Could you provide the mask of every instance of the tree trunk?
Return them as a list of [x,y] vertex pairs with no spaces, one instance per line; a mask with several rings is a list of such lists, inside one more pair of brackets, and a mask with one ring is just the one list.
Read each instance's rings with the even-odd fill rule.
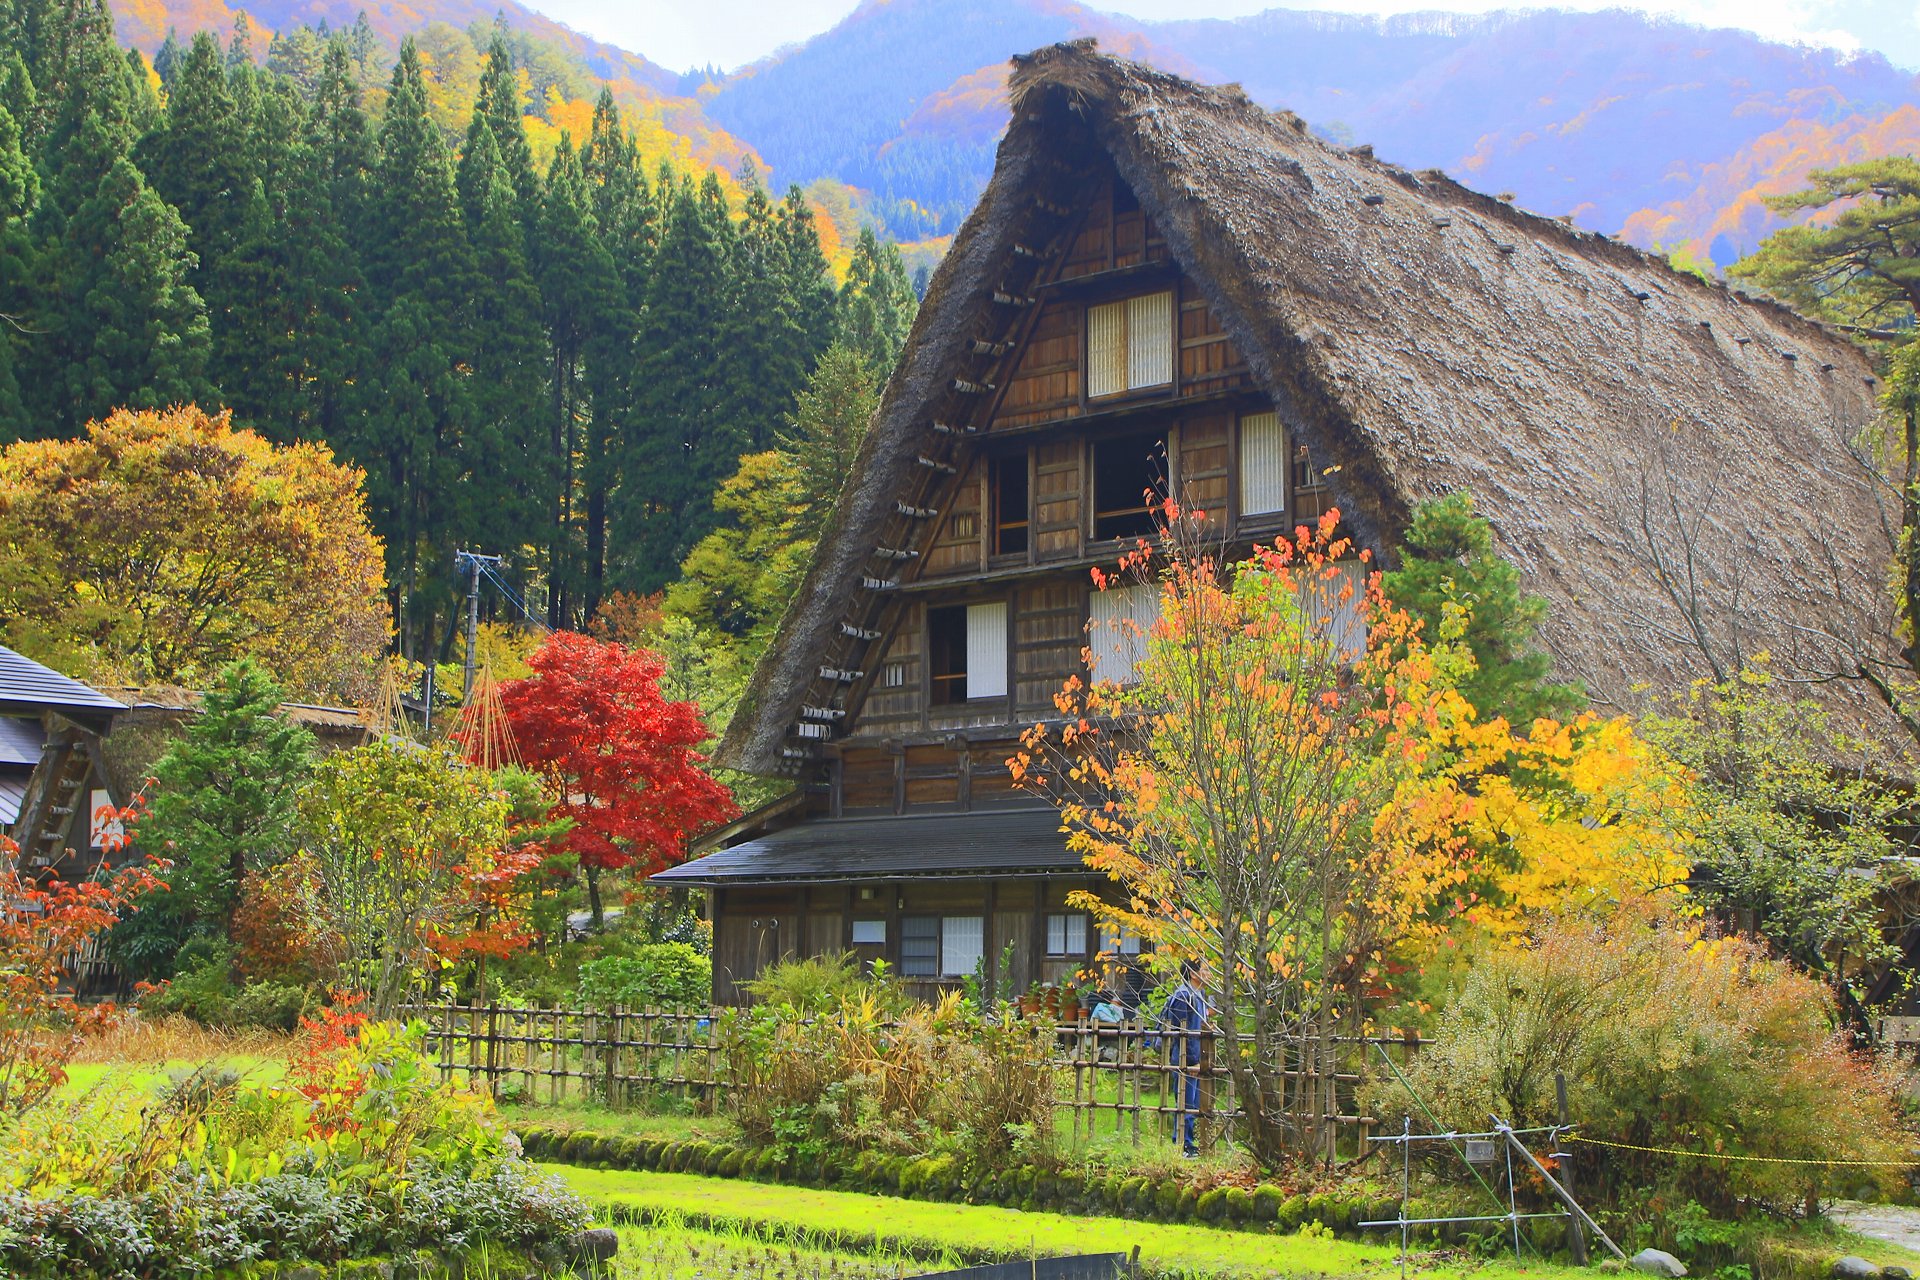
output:
[[603,907],[598,885],[599,868],[587,864],[584,868],[589,896],[590,918],[593,929],[597,932],[602,930],[604,926]]

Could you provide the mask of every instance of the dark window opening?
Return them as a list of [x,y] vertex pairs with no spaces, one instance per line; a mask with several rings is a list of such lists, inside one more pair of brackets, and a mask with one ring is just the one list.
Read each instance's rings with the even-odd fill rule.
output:
[[927,612],[927,627],[931,684],[931,704],[937,707],[967,702],[967,609],[963,606],[929,608]]
[[1133,212],[1139,208],[1137,196],[1126,182],[1116,177],[1113,186],[1113,209],[1116,215]]
[[1168,487],[1167,442],[1164,434],[1099,441],[1093,447],[1094,539],[1099,540],[1146,537],[1155,533],[1155,509],[1164,502]]
[[1294,446],[1292,462],[1292,483],[1295,491],[1316,489],[1324,485],[1325,477],[1315,472],[1308,446],[1302,443]]
[[940,917],[904,917],[901,922],[900,972],[903,977],[938,977],[940,970]]
[[993,465],[993,555],[1023,554],[1028,550],[1030,525],[1029,508],[1029,480],[1028,457],[1025,453],[997,459]]

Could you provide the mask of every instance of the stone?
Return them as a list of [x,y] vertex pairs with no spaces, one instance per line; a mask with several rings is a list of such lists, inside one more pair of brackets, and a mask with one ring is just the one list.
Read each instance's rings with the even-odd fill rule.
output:
[[1899,1266],[1886,1266],[1881,1268],[1881,1273],[1882,1280],[1913,1280],[1912,1273],[1908,1268]]
[[1674,1255],[1657,1249],[1647,1248],[1634,1255],[1630,1260],[1630,1265],[1640,1271],[1674,1280],[1689,1275],[1686,1266]]
[[604,1263],[609,1261],[617,1254],[619,1246],[617,1234],[613,1229],[601,1227],[582,1230],[574,1233],[565,1240],[565,1249],[568,1257],[575,1265]]
[[1881,1280],[1883,1272],[1879,1266],[1857,1255],[1846,1255],[1835,1260],[1830,1267],[1830,1274],[1838,1280]]

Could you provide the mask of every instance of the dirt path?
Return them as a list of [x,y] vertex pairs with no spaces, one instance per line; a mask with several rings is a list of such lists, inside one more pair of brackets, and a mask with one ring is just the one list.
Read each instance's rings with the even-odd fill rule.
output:
[[1920,1251],[1920,1209],[1858,1202],[1841,1202],[1830,1207],[1829,1215],[1836,1222],[1864,1236]]

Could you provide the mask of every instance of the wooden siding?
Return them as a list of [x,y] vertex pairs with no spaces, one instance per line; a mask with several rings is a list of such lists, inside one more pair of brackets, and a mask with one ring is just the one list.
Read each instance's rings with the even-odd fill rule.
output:
[[984,514],[985,466],[977,455],[956,482],[943,491],[943,514],[936,537],[925,555],[920,577],[935,577],[978,572],[982,567],[982,557],[985,545]]
[[1226,333],[1220,319],[1195,291],[1184,290],[1181,297],[1179,328],[1179,365],[1177,385],[1184,396],[1208,395],[1250,387],[1253,383],[1244,359]]
[[1014,630],[1014,710],[1023,720],[1054,714],[1053,700],[1068,677],[1081,672],[1088,604],[1086,583],[1072,578],[1065,578],[1025,587],[1017,594]]
[[1175,476],[1179,499],[1183,506],[1202,508],[1215,528],[1225,527],[1230,480],[1229,469],[1229,440],[1237,419],[1232,410],[1222,408],[1191,412],[1183,418],[1174,442],[1177,453]]
[[1085,308],[1081,300],[1058,297],[1044,304],[1017,358],[992,424],[996,430],[1075,415],[1080,411],[1081,393],[1082,328]]
[[1075,438],[1041,444],[1036,449],[1033,488],[1034,519],[1032,539],[1036,558],[1041,561],[1079,558],[1082,546],[1082,506],[1084,444]]

